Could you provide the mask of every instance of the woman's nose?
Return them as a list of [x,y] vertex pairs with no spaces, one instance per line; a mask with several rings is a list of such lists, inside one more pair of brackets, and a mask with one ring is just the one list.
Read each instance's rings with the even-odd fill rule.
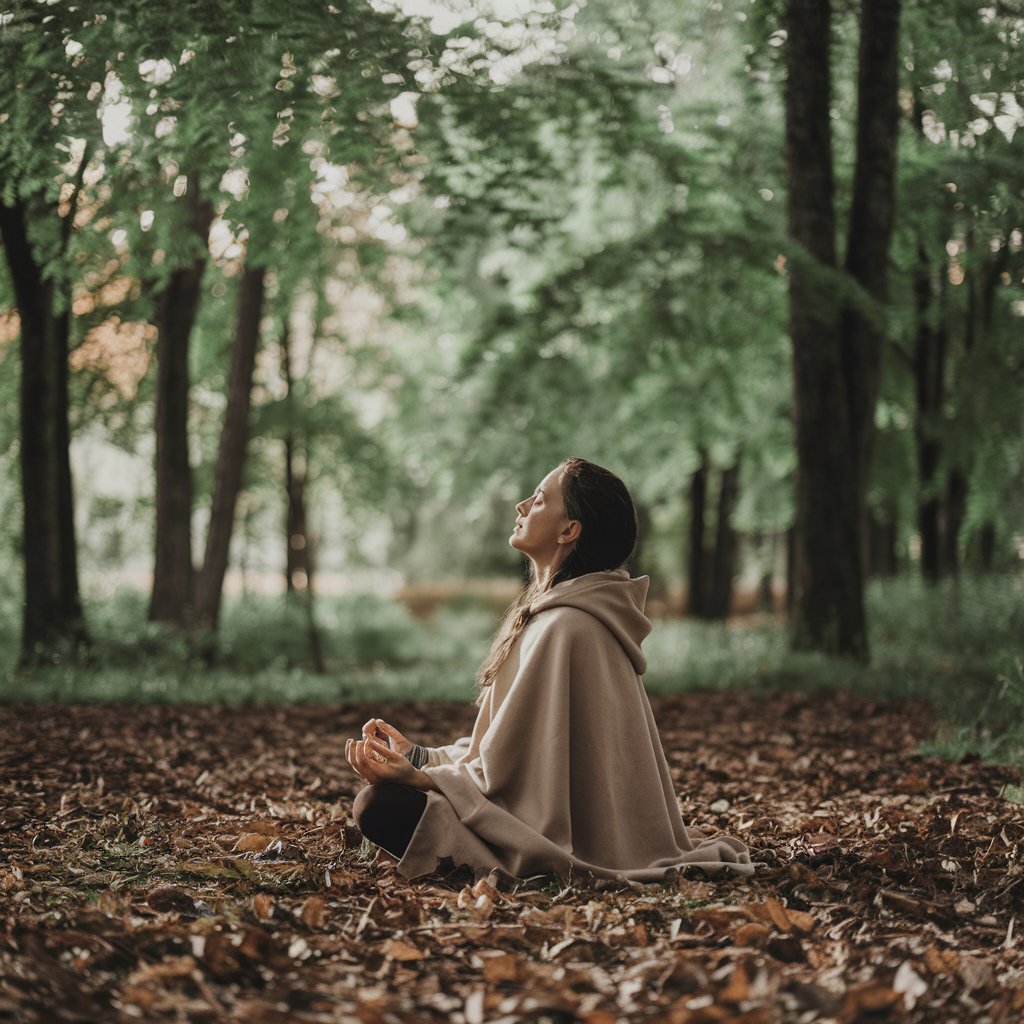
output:
[[515,506],[515,511],[520,515],[524,515],[529,509],[531,502],[530,498],[519,501]]

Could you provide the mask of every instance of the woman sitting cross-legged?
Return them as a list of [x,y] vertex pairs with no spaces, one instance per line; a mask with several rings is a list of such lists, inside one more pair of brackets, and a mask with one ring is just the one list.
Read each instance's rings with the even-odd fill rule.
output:
[[439,749],[416,746],[390,723],[374,718],[363,727],[363,738],[346,742],[346,759],[367,784],[354,800],[354,818],[364,835],[399,859],[398,872],[410,878],[433,872],[444,858],[482,874],[495,868],[512,877],[574,873],[641,881],[661,881],[685,866],[750,875],[753,869],[746,846],[732,837],[706,837],[684,826],[650,705],[640,677],[647,667],[640,645],[652,627],[643,610],[649,579],[631,578],[623,567],[634,551],[637,536],[636,511],[626,487],[611,471],[572,457],[548,473],[531,496],[518,503],[510,544],[530,558],[533,579],[509,612],[478,675],[478,715],[471,735]]

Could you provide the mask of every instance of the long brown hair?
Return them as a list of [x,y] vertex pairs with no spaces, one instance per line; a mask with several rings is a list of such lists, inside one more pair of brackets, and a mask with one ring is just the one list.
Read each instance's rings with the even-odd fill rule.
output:
[[477,674],[477,705],[481,702],[484,690],[493,680],[533,616],[530,607],[536,598],[559,583],[593,572],[617,569],[631,558],[636,547],[638,529],[636,510],[626,485],[612,472],[587,460],[571,457],[561,462],[558,480],[568,518],[581,521],[580,533],[570,552],[544,585],[531,575],[531,580],[507,612],[495,635],[489,652]]

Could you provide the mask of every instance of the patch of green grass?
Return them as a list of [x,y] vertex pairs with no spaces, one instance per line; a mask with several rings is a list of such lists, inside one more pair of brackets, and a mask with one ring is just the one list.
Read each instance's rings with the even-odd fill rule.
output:
[[[219,640],[219,658],[212,667],[193,654],[183,637],[146,622],[146,594],[123,589],[107,599],[88,601],[89,626],[94,640],[94,664],[85,669],[68,661],[27,673],[15,672],[17,635],[10,628],[0,632],[2,699],[76,703],[130,701],[215,703],[336,702],[342,700],[472,700],[474,675],[497,622],[493,611],[465,602],[441,609],[428,621],[416,619],[402,605],[373,596],[320,599],[315,613],[329,671],[321,675],[311,669],[308,619],[303,608],[294,600],[262,598],[226,601]],[[957,758],[971,752],[990,759],[1024,762],[1024,579],[1004,577],[962,579],[931,586],[912,578],[872,582],[867,593],[872,659],[869,665],[789,650],[785,623],[771,619],[736,620],[724,625],[688,620],[659,620],[645,645],[650,665],[644,680],[651,694],[735,687],[813,692],[845,689],[883,699],[920,698],[934,705],[943,723],[928,750]],[[0,607],[0,621],[17,621],[16,608]]]
[[[219,633],[217,659],[209,665],[180,633],[147,621],[147,595],[123,588],[104,600],[89,600],[87,608],[92,647],[90,665],[82,666],[71,657],[28,672],[17,671],[17,635],[0,634],[0,700],[63,703],[102,702],[247,703],[334,702],[347,699],[471,700],[474,691],[473,678],[496,624],[494,615],[481,609],[442,610],[429,622],[417,620],[401,604],[370,595],[318,600],[315,621],[328,671],[314,672],[307,612],[296,600],[256,597],[226,600]],[[0,618],[9,620],[14,608],[0,608]]]
[[779,622],[712,624],[686,620],[658,623],[646,647],[651,665],[645,681],[651,692],[739,687],[815,691],[847,690],[881,699],[920,699],[932,704],[943,723],[927,751],[957,758],[973,752],[989,760],[1024,763],[1024,578],[1006,577],[967,578],[930,585],[911,578],[871,582],[867,594],[871,655],[870,665],[789,650],[785,627]]

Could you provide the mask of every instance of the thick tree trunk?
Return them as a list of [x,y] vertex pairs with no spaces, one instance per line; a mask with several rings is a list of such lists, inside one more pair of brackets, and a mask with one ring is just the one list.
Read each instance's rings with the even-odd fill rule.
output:
[[239,287],[239,306],[228,381],[228,400],[223,422],[215,471],[211,511],[203,562],[196,581],[195,610],[198,627],[211,632],[215,631],[218,623],[223,584],[228,562],[237,501],[241,486],[248,439],[252,381],[257,352],[264,297],[265,268],[246,266]]
[[737,535],[730,524],[738,493],[739,467],[738,463],[722,471],[720,479],[714,549],[713,553],[707,617],[722,620],[728,617],[731,603],[737,544]]
[[0,226],[20,320],[21,385],[20,390],[20,452],[24,518],[23,537],[24,583],[21,659],[23,665],[47,662],[62,655],[77,654],[88,642],[79,593],[69,452],[68,383],[69,297],[59,295],[53,279],[45,276],[28,240],[26,207],[20,200],[10,205],[0,202]]
[[692,474],[688,496],[689,512],[689,533],[687,579],[687,614],[697,617],[705,617],[707,613],[707,573],[704,542],[709,467],[707,453],[700,449],[701,463]]
[[796,558],[799,570],[792,621],[792,643],[797,647],[867,657],[860,545],[861,541],[858,475],[850,456],[856,449],[844,375],[839,316],[834,297],[835,239],[834,190],[830,128],[830,5],[828,0],[788,0],[785,18],[787,34],[786,143],[789,188],[788,207],[789,234],[798,249],[789,265],[790,328],[793,362],[796,446],[798,456]]
[[884,308],[888,298],[888,272],[895,200],[895,176],[899,118],[898,96],[900,0],[862,0],[859,44],[855,167],[845,266],[847,273],[860,285],[875,308],[869,312],[848,302],[842,314],[841,333],[844,375],[850,413],[851,465],[857,473],[858,503],[866,523],[866,492],[874,438],[874,419],[886,331]]
[[918,529],[921,545],[920,565],[924,579],[935,582],[942,574],[941,499],[938,477],[941,452],[937,429],[944,395],[945,362],[947,345],[944,327],[938,326],[934,306],[935,300],[931,269],[924,244],[919,243],[914,286],[917,323],[914,358],[915,397],[916,401],[915,432],[918,472]]
[[863,596],[863,551],[866,517],[865,497],[884,330],[880,309],[885,302],[893,204],[897,119],[899,0],[863,0],[858,75],[857,150],[845,270],[864,292],[864,300],[835,309],[831,271],[836,267],[834,193],[829,107],[831,91],[830,68],[830,0],[786,0],[787,49],[786,134],[789,235],[798,248],[790,265],[790,329],[793,354],[798,464],[797,537],[800,572],[792,635],[794,646],[867,659],[868,646]]
[[190,621],[194,575],[191,538],[191,519],[193,492],[188,440],[189,344],[200,301],[201,283],[207,260],[207,238],[213,215],[212,206],[198,196],[196,178],[190,178],[189,198],[191,222],[188,229],[197,248],[194,261],[174,270],[157,300],[157,368],[155,427],[156,439],[156,507],[154,576],[149,611],[149,619],[185,628]]

